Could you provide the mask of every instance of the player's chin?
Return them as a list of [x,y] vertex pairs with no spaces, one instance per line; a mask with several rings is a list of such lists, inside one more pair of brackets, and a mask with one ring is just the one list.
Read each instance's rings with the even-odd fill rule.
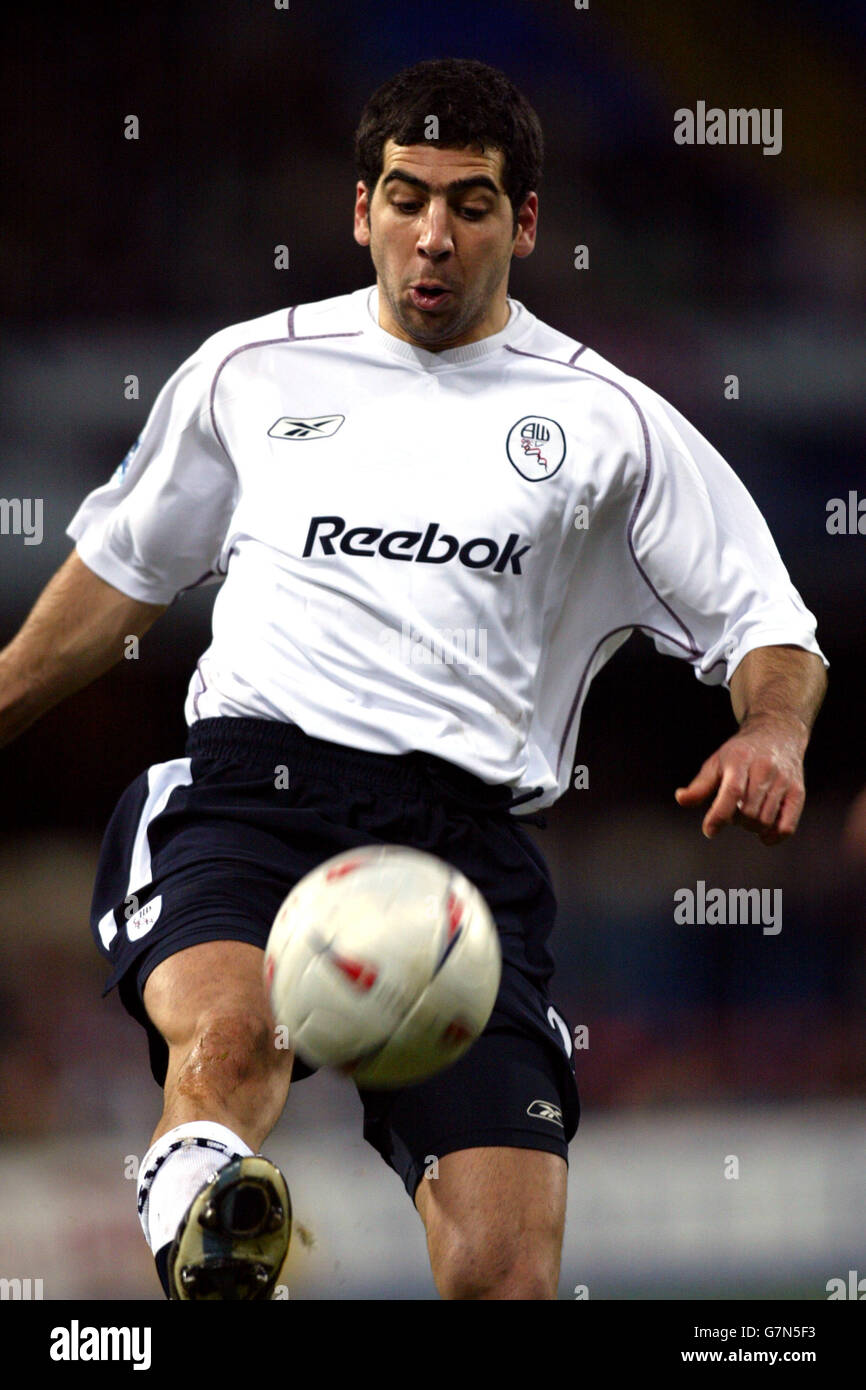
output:
[[417,315],[406,321],[406,331],[416,345],[430,349],[447,348],[452,344],[453,339],[459,335],[460,330],[450,318],[438,317],[434,318]]

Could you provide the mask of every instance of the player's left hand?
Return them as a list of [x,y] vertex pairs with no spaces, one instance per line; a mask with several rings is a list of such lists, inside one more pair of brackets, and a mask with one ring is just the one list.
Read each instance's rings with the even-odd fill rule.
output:
[[691,783],[676,790],[675,797],[680,806],[701,804],[711,793],[717,793],[702,823],[703,834],[711,839],[727,824],[737,824],[756,834],[765,845],[772,846],[790,837],[797,827],[805,800],[803,760],[807,738],[805,727],[800,721],[777,716],[762,715],[745,721],[737,732],[707,759]]

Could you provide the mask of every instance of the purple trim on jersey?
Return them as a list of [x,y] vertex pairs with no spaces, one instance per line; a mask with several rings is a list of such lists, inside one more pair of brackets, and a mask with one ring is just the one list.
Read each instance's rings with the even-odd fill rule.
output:
[[[629,550],[636,568],[658,602],[669,614],[686,635],[692,656],[698,658],[703,655],[688,627],[660,595],[638,560],[632,539],[638,513],[646,495],[652,471],[652,456],[648,429],[645,417],[638,403],[628,390],[612,379],[583,367],[574,367],[578,371],[583,372],[615,388],[624,394],[637,413],[643,435],[646,458],[644,477],[639,495],[635,503],[629,520],[628,533]],[[505,350],[523,356],[532,357],[568,367],[572,367],[572,362],[564,363],[555,359],[517,349],[506,345]]]
[[363,330],[354,330],[340,333],[313,334],[303,335],[296,335],[288,341],[297,342],[304,342],[331,338],[355,336],[363,336]]
[[[231,360],[242,352],[267,346],[320,339],[339,338],[354,336],[363,336],[362,329],[348,332],[309,335],[298,337],[290,331],[289,336],[251,342],[233,349],[219,364],[213,378],[210,393],[210,415],[213,432],[230,463],[234,466],[234,461],[218,429],[215,416],[215,396],[218,379],[222,371]],[[289,329],[293,328],[294,305],[290,312]]]
[[556,774],[559,781],[559,769],[570,728],[579,706],[587,675],[595,655],[602,644],[617,632],[636,629],[655,634],[683,649],[694,663],[704,655],[687,626],[660,595],[638,560],[633,541],[633,534],[639,511],[647,492],[652,471],[652,456],[648,427],[643,411],[635,398],[624,386],[612,379],[582,366],[575,366],[577,357],[585,350],[584,345],[566,362],[505,345],[505,350],[521,356],[529,357],[574,369],[612,386],[623,394],[635,410],[639,420],[643,437],[646,457],[644,476],[639,494],[630,515],[627,536],[629,549],[634,565],[659,604],[666,610],[688,639],[688,645],[657,629],[641,624],[626,625],[613,630],[602,637],[590,656],[579,681],[578,690],[569,712],[560,746]]
[[569,360],[569,362],[565,365],[573,366],[577,359],[586,349],[586,345],[581,345]]
[[219,571],[208,570],[197,580],[179,590],[178,594],[187,592],[198,587],[204,583],[210,578],[216,575]]
[[[556,774],[559,781],[559,772],[570,728],[582,701],[588,673],[599,649],[609,638],[621,632],[641,631],[650,634],[655,634],[674,645],[682,648],[684,652],[693,655],[687,645],[667,633],[650,625],[636,623],[622,625],[605,633],[598,641],[593,649],[581,675],[575,696],[571,705],[558,752]],[[707,670],[712,670],[717,665],[726,663],[721,659]]]

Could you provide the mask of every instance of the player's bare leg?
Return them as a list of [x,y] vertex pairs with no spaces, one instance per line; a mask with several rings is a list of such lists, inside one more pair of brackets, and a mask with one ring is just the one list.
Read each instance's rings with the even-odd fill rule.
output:
[[425,1224],[433,1277],[441,1296],[448,1299],[554,1300],[557,1293],[566,1210],[567,1164],[558,1154],[503,1146],[462,1150],[444,1155],[438,1162],[438,1177],[421,1180],[414,1200]]
[[147,1013],[170,1049],[164,1108],[139,1180],[140,1215],[166,1291],[176,1298],[256,1298],[270,1295],[286,1253],[290,1231],[290,1202],[284,1180],[275,1165],[255,1154],[284,1108],[291,1075],[292,1053],[277,1047],[262,979],[263,951],[245,942],[208,942],[179,951],[154,969],[144,988]]
[[215,941],[192,946],[169,957],[153,970],[144,988],[144,1003],[150,1018],[170,1048],[163,1113],[152,1140],[174,1127],[190,1120],[206,1119],[227,1125],[254,1149],[258,1149],[278,1119],[286,1103],[291,1073],[292,1052],[277,1047],[262,977],[263,951],[247,942]]

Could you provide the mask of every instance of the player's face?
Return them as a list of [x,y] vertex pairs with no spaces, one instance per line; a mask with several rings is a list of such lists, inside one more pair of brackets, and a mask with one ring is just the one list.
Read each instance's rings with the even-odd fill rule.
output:
[[430,145],[398,146],[388,139],[383,154],[383,170],[371,197],[362,181],[357,184],[354,235],[359,244],[369,247],[377,274],[380,326],[398,337],[431,351],[465,345],[500,331],[508,323],[507,286],[511,258],[528,256],[534,247],[538,204],[537,194],[530,193],[519,212],[517,233],[513,229],[513,209],[502,184],[503,155],[500,150],[448,149]]

